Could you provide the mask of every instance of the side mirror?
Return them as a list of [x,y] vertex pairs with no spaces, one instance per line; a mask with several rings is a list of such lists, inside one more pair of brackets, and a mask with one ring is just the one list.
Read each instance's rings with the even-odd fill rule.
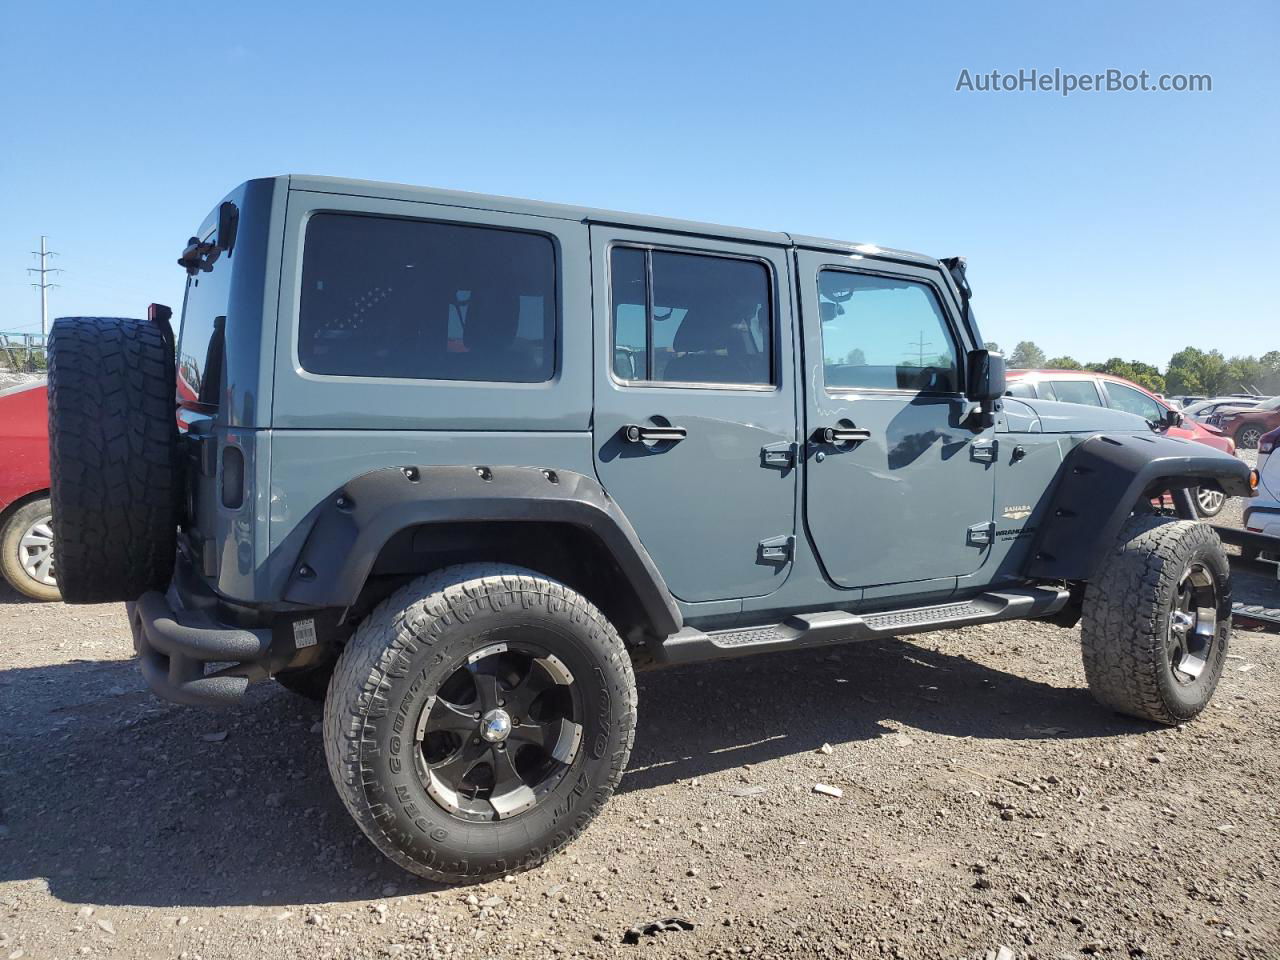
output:
[[1165,408],[1164,413],[1160,419],[1160,423],[1167,428],[1172,428],[1181,427],[1185,421],[1185,417],[1181,412],[1171,408]]
[[1007,388],[1005,359],[1002,354],[983,349],[969,351],[967,358],[967,384],[966,395],[969,400],[988,405],[1004,395]]

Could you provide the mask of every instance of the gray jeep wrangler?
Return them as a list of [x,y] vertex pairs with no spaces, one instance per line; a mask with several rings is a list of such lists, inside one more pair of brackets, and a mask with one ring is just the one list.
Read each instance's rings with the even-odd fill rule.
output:
[[[1005,395],[1003,359],[983,348],[962,263],[866,245],[432,189],[288,175],[242,184],[215,209],[178,260],[189,276],[179,325],[157,304],[144,320],[69,317],[55,323],[50,350],[52,493],[60,588],[69,603],[125,601],[144,678],[158,695],[186,704],[234,705],[251,683],[269,678],[324,702],[324,743],[335,786],[369,840],[403,868],[436,880],[482,879],[538,864],[572,840],[608,800],[627,763],[636,720],[635,669],[1026,618],[1081,625],[1087,682],[1106,707],[1165,724],[1191,719],[1207,706],[1223,667],[1230,629],[1229,567],[1214,531],[1196,521],[1189,490],[1212,481],[1230,495],[1250,495],[1255,480],[1246,464],[1124,412]],[[1151,506],[1171,492],[1177,518]]]

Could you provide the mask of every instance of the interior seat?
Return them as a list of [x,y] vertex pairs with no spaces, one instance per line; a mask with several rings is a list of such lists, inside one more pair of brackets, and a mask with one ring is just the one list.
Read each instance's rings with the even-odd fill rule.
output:
[[668,361],[660,379],[669,382],[765,384],[769,382],[769,363],[767,355],[755,351],[744,320],[710,310],[691,309],[683,319],[673,338],[672,349],[677,355]]

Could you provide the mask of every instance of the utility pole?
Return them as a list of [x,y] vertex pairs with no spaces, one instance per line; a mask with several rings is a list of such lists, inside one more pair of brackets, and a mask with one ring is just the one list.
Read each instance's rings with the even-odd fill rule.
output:
[[58,286],[58,284],[48,282],[46,277],[50,274],[63,272],[59,269],[48,267],[48,259],[58,254],[47,249],[47,236],[40,236],[40,251],[32,251],[32,255],[39,258],[39,266],[35,268],[27,268],[27,272],[37,274],[40,282],[32,283],[33,287],[40,290],[41,300],[41,333],[42,341],[47,337],[48,325],[48,308],[47,291]]
[[919,357],[918,364],[922,368],[924,365],[924,348],[932,345],[932,341],[926,341],[923,339],[925,331],[921,330],[917,341],[911,342],[910,345],[918,348]]

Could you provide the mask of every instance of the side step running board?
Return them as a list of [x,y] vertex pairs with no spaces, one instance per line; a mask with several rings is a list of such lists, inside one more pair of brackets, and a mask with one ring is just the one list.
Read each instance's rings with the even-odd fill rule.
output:
[[1063,608],[1071,596],[1065,588],[1037,587],[1018,590],[985,593],[971,600],[908,609],[857,615],[839,610],[792,615],[779,624],[707,633],[687,626],[654,649],[657,660],[664,663],[686,663],[788,649],[795,649],[924,632],[932,630],[996,621],[1050,616]]
[[1280,608],[1270,608],[1260,605],[1248,604],[1238,601],[1232,603],[1232,613],[1233,617],[1267,624],[1273,632],[1280,628]]

